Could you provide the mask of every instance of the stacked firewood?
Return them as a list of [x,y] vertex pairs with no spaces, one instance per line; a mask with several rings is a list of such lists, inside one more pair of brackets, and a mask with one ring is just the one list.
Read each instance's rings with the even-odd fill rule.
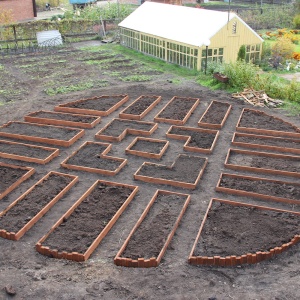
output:
[[275,108],[282,105],[283,101],[281,100],[273,99],[267,95],[264,91],[257,91],[253,89],[244,89],[244,91],[243,92],[233,93],[231,97],[236,98],[243,100],[244,100],[248,103],[254,106],[264,107]]

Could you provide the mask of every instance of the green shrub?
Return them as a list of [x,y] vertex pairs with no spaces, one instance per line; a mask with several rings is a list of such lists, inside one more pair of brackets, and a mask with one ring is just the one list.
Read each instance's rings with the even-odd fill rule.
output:
[[234,88],[238,90],[243,90],[243,89],[248,87],[252,87],[255,80],[256,75],[258,71],[258,68],[252,63],[247,63],[244,61],[235,61],[237,62],[232,62],[224,64],[224,71],[223,73],[229,77],[229,85]]
[[300,29],[300,14],[298,14],[294,17],[293,22],[293,23],[296,29]]
[[243,45],[239,48],[237,60],[245,60],[246,54],[246,47],[247,46]]

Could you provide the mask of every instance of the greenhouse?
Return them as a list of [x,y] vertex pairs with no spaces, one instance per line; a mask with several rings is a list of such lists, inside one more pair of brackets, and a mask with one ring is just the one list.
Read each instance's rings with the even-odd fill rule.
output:
[[131,48],[148,55],[153,56],[171,63],[192,69],[201,70],[206,62],[214,61],[219,62],[223,61],[227,62],[236,60],[240,47],[245,44],[246,52],[246,61],[253,61],[260,58],[261,54],[263,39],[240,18],[236,14],[232,13],[193,8],[182,6],[150,2],[145,2],[119,24],[121,45]]

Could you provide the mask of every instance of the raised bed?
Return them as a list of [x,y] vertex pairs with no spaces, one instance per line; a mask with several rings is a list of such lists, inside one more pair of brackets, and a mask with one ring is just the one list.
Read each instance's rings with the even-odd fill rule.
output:
[[219,135],[219,131],[215,130],[196,128],[190,127],[178,126],[172,125],[166,134],[167,137],[169,138],[186,141],[183,147],[185,151],[211,154],[215,146],[217,139]]
[[140,137],[136,137],[130,145],[126,148],[125,153],[128,154],[144,157],[149,158],[160,159],[167,149],[169,145],[169,141],[157,139],[146,138]]
[[232,141],[232,145],[245,148],[252,148],[261,150],[267,150],[281,152],[287,152],[296,154],[300,154],[300,139],[269,136],[261,135],[249,134],[247,133],[235,132]]
[[115,118],[104,127],[100,131],[96,133],[95,138],[111,142],[119,142],[125,138],[127,134],[142,136],[149,136],[157,129],[158,125],[157,123],[140,121],[126,120]]
[[230,169],[261,173],[272,174],[276,174],[285,176],[300,177],[300,156],[295,156],[262,152],[243,150],[233,149],[229,149],[225,162],[225,167]]
[[46,214],[49,209],[70,190],[72,186],[74,186],[79,177],[51,171],[11,204],[6,209],[0,213],[0,237],[12,240],[19,240],[42,216]]
[[258,110],[248,109],[244,108],[238,121],[236,128],[237,131],[239,131],[251,133],[255,133],[265,135],[279,136],[300,138],[300,128],[294,125],[279,118]]
[[195,189],[199,181],[202,176],[204,171],[207,164],[207,158],[200,157],[180,154],[171,166],[166,166],[166,165],[144,162],[140,168],[136,171],[134,175],[134,179],[156,184],[163,184],[170,185],[183,188],[191,189]]
[[276,201],[288,203],[299,204],[300,202],[300,183],[296,183],[255,177],[240,175],[222,173],[216,187],[216,191],[231,194],[242,196],[253,197],[269,201]]
[[272,208],[253,205],[225,200],[219,199],[212,199],[209,205],[206,213],[201,225],[189,257],[189,263],[195,265],[235,266],[236,265],[258,263],[281,253],[300,241],[299,229],[300,221],[300,213]]
[[59,149],[55,148],[36,146],[33,145],[14,142],[4,140],[0,140],[0,157],[17,160],[36,163],[41,164],[45,164],[47,163],[59,155]]
[[136,120],[140,120],[144,118],[161,100],[161,96],[143,95],[139,97],[133,102],[133,103],[119,113],[119,118],[126,119]]
[[36,245],[36,250],[40,253],[44,255],[56,258],[62,258],[77,261],[83,261],[87,260],[115,223],[119,217],[137,193],[139,187],[130,185],[106,181],[98,180],[87,190],[65,214],[57,221],[46,235],[40,239]]
[[157,267],[159,264],[167,249],[183,215],[190,201],[190,195],[161,190],[157,190],[139,219],[132,230],[114,259],[114,263],[119,266],[130,267]]
[[3,198],[14,189],[20,185],[20,184],[31,176],[35,173],[35,169],[30,167],[23,167],[10,164],[8,164],[0,162],[0,179],[1,177],[0,184],[0,200]]
[[206,110],[198,122],[198,126],[203,127],[205,127],[215,129],[221,129],[224,125],[228,117],[232,107],[229,103],[225,102],[222,102],[213,100],[211,102]]
[[43,124],[54,125],[74,127],[87,128],[92,128],[101,122],[101,117],[85,115],[57,112],[45,111],[41,110],[41,111],[34,112],[29,114],[24,117],[24,120],[27,122]]
[[122,158],[114,157],[107,155],[110,151],[113,144],[92,142],[87,141],[76,151],[62,162],[60,166],[70,169],[83,171],[88,172],[97,173],[109,176],[114,176],[127,164],[127,160]]
[[184,125],[187,121],[193,112],[197,107],[200,101],[198,98],[182,97],[174,96],[162,109],[154,118],[154,122],[159,122],[168,123],[176,125]]
[[0,127],[0,136],[5,137],[19,139],[23,140],[56,145],[60,146],[69,147],[84,135],[84,129],[79,129],[49,125],[34,124],[27,122],[22,122],[12,121]]
[[56,106],[54,109],[56,111],[73,113],[102,116],[106,116],[112,113],[129,100],[128,95],[104,95],[96,97],[82,99],[75,101],[70,102]]

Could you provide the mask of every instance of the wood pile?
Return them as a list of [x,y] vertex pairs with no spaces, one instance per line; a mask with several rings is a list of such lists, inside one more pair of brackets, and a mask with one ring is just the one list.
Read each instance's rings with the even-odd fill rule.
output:
[[275,108],[282,105],[283,101],[281,100],[273,99],[268,96],[264,91],[258,91],[251,89],[244,89],[244,91],[243,92],[233,93],[231,97],[236,98],[243,100],[244,100],[248,103],[254,106],[264,107]]

